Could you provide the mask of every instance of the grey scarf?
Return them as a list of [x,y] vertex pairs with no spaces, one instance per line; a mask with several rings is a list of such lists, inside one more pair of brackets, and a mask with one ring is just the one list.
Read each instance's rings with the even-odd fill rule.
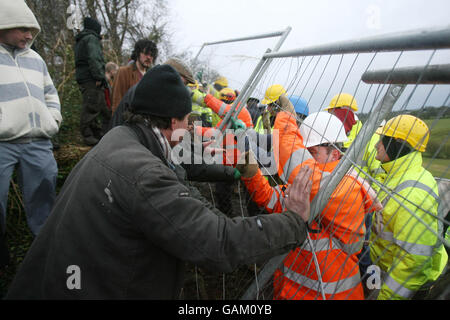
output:
[[161,146],[165,157],[169,163],[172,163],[171,154],[172,149],[168,141],[158,128],[153,126],[152,128],[151,128],[157,137],[159,142]]

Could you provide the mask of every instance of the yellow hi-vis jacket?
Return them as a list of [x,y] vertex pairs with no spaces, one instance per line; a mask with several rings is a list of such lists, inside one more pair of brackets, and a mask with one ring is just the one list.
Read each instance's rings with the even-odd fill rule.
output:
[[[222,119],[217,113],[213,112],[211,112],[211,115],[212,127],[216,127],[218,124]],[[208,85],[208,88],[211,95],[212,95],[219,100],[220,100],[221,96],[219,92],[212,86],[214,85]],[[209,109],[208,107],[207,109]]]
[[[381,169],[381,162],[375,159],[376,155],[377,155],[377,151],[375,147],[376,143],[380,140],[380,135],[374,134],[364,150],[364,154],[362,160],[362,170],[381,183],[383,183],[386,177],[386,173],[382,167]],[[372,187],[378,192],[380,189],[376,183],[372,183]],[[363,178],[365,176],[364,173],[361,173]]]
[[[273,129],[273,127],[272,127],[267,130],[264,127],[263,114],[262,114],[257,118],[256,125],[254,126],[254,130],[257,132],[261,134],[271,134]],[[269,132],[266,132],[267,131]]]
[[348,140],[342,144],[345,149],[348,149],[356,138],[357,134],[358,134],[362,127],[362,122],[359,120],[357,120],[350,131],[347,136],[348,138]]
[[[422,167],[422,154],[416,151],[394,161],[382,164],[387,174],[385,185],[391,192],[380,191],[379,198],[384,207],[383,211],[375,214],[372,226],[370,253],[372,261],[388,274],[383,281],[378,299],[409,299],[421,286],[438,278],[447,264],[448,256],[443,245],[437,236],[442,234],[442,223],[437,219],[438,213],[439,197],[437,184],[433,176]],[[426,225],[419,221],[420,218]]]
[[210,108],[204,107],[196,103],[192,103],[192,113],[202,117],[203,114],[204,119],[212,125],[213,118],[213,112]]

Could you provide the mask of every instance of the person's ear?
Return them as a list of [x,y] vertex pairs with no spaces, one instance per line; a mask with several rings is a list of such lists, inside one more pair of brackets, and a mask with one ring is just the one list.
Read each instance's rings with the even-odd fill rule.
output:
[[170,127],[171,130],[174,130],[174,127],[176,124],[177,119],[175,118],[171,118],[171,122]]
[[331,157],[331,161],[335,161],[340,159],[341,155],[341,152],[338,150],[334,148],[333,147]]

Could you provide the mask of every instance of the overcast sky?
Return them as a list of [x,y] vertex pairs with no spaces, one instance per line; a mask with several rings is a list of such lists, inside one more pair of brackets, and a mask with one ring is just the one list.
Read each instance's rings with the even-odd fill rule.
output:
[[[433,27],[442,27],[450,25],[450,1],[446,0],[305,0],[277,0],[273,1],[263,0],[229,0],[225,1],[207,0],[169,0],[173,34],[173,40],[179,52],[188,51],[195,55],[203,43],[283,30],[290,26],[292,30],[280,50],[285,50],[320,44],[324,44],[341,40],[357,39],[369,36]],[[265,40],[254,40],[250,45],[241,43],[231,51],[244,50],[236,55],[249,57],[255,65],[266,49],[275,45],[276,38]],[[246,69],[241,65],[231,67],[232,63],[225,63],[230,65],[230,69],[219,69],[237,88],[249,77],[252,68]],[[225,47],[219,51],[202,52],[202,55],[214,54],[232,55]],[[447,51],[439,57],[440,61],[450,62],[450,55]],[[428,58],[424,56],[419,59],[419,64],[424,64]],[[448,93],[448,85],[444,91]],[[285,82],[289,76],[285,76]]]

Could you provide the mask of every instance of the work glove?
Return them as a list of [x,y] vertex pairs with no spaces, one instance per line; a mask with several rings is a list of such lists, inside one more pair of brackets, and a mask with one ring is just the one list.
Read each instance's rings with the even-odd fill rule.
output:
[[191,98],[193,103],[200,105],[200,106],[205,107],[206,105],[204,101],[206,94],[201,92],[200,90],[196,89],[194,90],[192,90],[192,94]]
[[231,123],[231,127],[234,131],[235,138],[239,141],[245,136],[246,130],[247,128],[245,124],[242,120],[238,119],[234,119],[232,116],[230,119]]
[[234,171],[234,178],[235,180],[239,180],[241,178],[241,174],[239,170],[235,168]]
[[246,127],[245,123],[242,120],[231,117],[230,120],[232,125],[231,126],[232,129],[236,131],[240,130],[244,130],[245,132]]
[[235,168],[239,171],[242,178],[250,178],[255,176],[259,169],[258,163],[257,162],[251,150],[250,150],[241,155],[241,156],[238,161],[238,163]]
[[295,111],[294,107],[288,98],[283,94],[279,97],[278,102],[279,107],[280,105],[281,110],[295,115]]

